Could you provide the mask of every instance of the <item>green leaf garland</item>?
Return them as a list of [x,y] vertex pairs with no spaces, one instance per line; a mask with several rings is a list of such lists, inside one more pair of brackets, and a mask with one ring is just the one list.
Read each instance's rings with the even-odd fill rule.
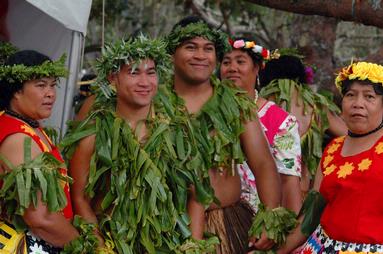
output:
[[5,80],[9,83],[22,82],[39,78],[44,77],[66,77],[68,73],[67,68],[66,70],[65,63],[66,55],[64,54],[59,60],[55,61],[46,61],[40,65],[34,66],[26,66],[22,64],[12,65],[13,66],[5,65],[0,65],[0,80]]
[[303,103],[304,111],[306,114],[308,106],[313,109],[313,114],[310,127],[306,133],[301,138],[301,142],[302,158],[303,162],[307,167],[311,175],[314,176],[318,165],[322,155],[322,144],[325,130],[329,128],[329,124],[327,116],[327,111],[336,113],[340,113],[339,108],[331,101],[324,96],[318,93],[316,93],[306,84],[297,83],[297,81],[286,79],[276,79],[272,81],[260,91],[260,96],[265,97],[263,98],[275,97],[275,102],[279,105],[283,106],[286,111],[291,112],[291,98],[293,90],[297,90],[299,98]]
[[27,229],[23,221],[22,217],[26,209],[32,204],[37,207],[37,193],[41,192],[42,196],[42,200],[48,207],[49,211],[54,212],[60,211],[66,206],[67,202],[65,194],[62,185],[71,181],[70,177],[64,176],[60,173],[60,168],[65,168],[65,164],[59,161],[51,154],[46,152],[42,153],[32,160],[31,157],[31,137],[26,137],[24,144],[24,163],[17,166],[12,165],[4,156],[0,155],[0,160],[7,165],[10,170],[0,176],[3,184],[0,190],[1,209],[6,215],[8,220],[11,221],[18,231]]

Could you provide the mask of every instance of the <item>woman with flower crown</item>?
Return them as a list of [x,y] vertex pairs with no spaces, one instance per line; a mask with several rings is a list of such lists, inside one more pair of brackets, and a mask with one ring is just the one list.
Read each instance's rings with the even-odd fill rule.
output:
[[382,165],[383,164],[383,66],[365,62],[358,62],[346,67],[338,74],[335,83],[342,95],[342,114],[348,129],[348,134],[334,139],[325,149],[315,178],[314,189],[308,196],[303,206],[303,215],[300,219],[301,223],[288,238],[286,244],[277,253],[289,253],[306,239],[307,235],[311,235],[304,245],[300,249],[299,253],[383,253],[383,191],[381,187],[383,183]]
[[39,121],[47,118],[51,115],[56,96],[57,78],[66,75],[67,71],[64,65],[64,58],[54,62],[44,55],[31,49],[17,52],[10,56],[0,68],[0,207],[1,211],[0,224],[0,253],[60,253],[64,245],[78,237],[79,233],[72,224],[73,215],[66,169],[59,151],[53,144],[43,130]]
[[[231,51],[225,54],[221,62],[220,69],[220,75],[222,79],[227,79],[231,80],[238,86],[245,90],[257,105],[259,118],[269,144],[270,149],[275,160],[281,180],[282,188],[282,205],[298,214],[301,205],[300,190],[301,153],[300,140],[298,129],[298,124],[296,118],[288,113],[273,102],[259,96],[257,90],[257,79],[259,70],[263,68],[264,60],[270,59],[270,51],[258,45],[253,41],[241,38],[229,41],[232,47]],[[255,178],[245,162],[244,164],[238,165],[238,170],[241,176],[242,186],[242,198],[248,201],[253,207],[255,211],[259,202],[257,195]]]

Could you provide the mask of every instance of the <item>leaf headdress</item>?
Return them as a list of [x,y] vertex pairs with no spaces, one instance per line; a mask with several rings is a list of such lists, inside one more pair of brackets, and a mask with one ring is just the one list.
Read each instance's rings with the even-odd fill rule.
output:
[[101,86],[106,83],[108,75],[119,71],[122,65],[127,64],[132,64],[137,67],[143,59],[152,59],[155,63],[157,72],[160,77],[166,74],[170,68],[170,55],[167,54],[165,41],[160,39],[150,39],[144,35],[141,34],[136,37],[129,38],[127,41],[123,39],[105,46],[103,52],[101,59],[98,60],[96,67],[98,73],[97,84]]
[[3,80],[11,84],[11,83],[22,82],[39,78],[44,77],[66,77],[68,73],[67,68],[66,70],[65,63],[66,56],[65,54],[61,56],[59,60],[55,61],[51,61],[49,60],[39,65],[31,66],[27,66],[23,64],[8,65],[4,65],[0,66],[0,80]]
[[225,53],[231,50],[231,47],[228,41],[228,38],[226,34],[218,30],[211,29],[205,22],[199,21],[201,22],[191,23],[183,27],[183,26],[179,25],[174,28],[167,37],[168,49],[168,53],[173,54],[176,48],[184,41],[196,37],[202,37],[210,41],[214,42],[216,49],[218,58],[221,59]]

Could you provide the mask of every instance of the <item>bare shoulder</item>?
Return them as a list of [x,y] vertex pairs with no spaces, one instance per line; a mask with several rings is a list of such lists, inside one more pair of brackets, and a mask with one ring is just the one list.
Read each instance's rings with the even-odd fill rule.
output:
[[72,158],[73,159],[75,159],[79,157],[90,157],[93,153],[95,149],[95,140],[96,136],[94,135],[90,135],[80,140],[78,144],[75,152]]
[[[0,145],[0,154],[6,158],[14,165],[18,165],[24,162],[24,142],[26,138],[30,138],[31,137],[23,133],[16,133],[11,135],[10,135],[6,138],[4,140]],[[36,157],[38,155],[42,152],[36,143],[32,139],[31,146],[31,154],[32,158]]]

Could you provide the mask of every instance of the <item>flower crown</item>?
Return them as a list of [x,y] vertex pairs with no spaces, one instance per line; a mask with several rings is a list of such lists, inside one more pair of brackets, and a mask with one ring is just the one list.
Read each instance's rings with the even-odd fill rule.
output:
[[344,80],[367,80],[373,83],[381,84],[383,87],[383,66],[377,64],[365,62],[357,62],[359,63],[354,63],[342,69],[338,74],[335,80],[335,84],[339,91],[341,92]]
[[160,76],[169,69],[170,59],[170,55],[166,51],[166,43],[160,39],[150,39],[141,33],[138,37],[133,37],[127,40],[120,40],[113,44],[109,44],[105,46],[101,59],[98,60],[96,67],[98,74],[97,80],[105,82],[109,74],[119,71],[121,66],[125,64],[131,64],[138,65],[142,59],[152,59],[156,64],[156,69]]
[[246,41],[242,39],[233,41],[232,39],[229,39],[229,44],[235,49],[249,49],[253,52],[260,55],[261,56],[263,60],[268,60],[271,58],[271,54],[269,50],[259,45],[258,45],[253,41]]
[[168,44],[167,48],[169,53],[173,54],[178,46],[184,41],[196,37],[202,37],[214,43],[217,53],[218,58],[221,58],[226,52],[230,51],[230,46],[227,42],[227,35],[219,30],[215,30],[209,27],[206,23],[202,22],[197,22],[195,23],[191,23],[183,27],[179,25],[179,26],[175,27],[166,38]]
[[39,78],[44,77],[66,77],[68,73],[67,67],[66,69],[65,64],[66,55],[65,54],[60,57],[60,59],[56,61],[46,61],[39,65],[33,66],[26,66],[22,64],[10,65],[4,65],[0,66],[0,80],[6,81],[10,83],[22,82]]

